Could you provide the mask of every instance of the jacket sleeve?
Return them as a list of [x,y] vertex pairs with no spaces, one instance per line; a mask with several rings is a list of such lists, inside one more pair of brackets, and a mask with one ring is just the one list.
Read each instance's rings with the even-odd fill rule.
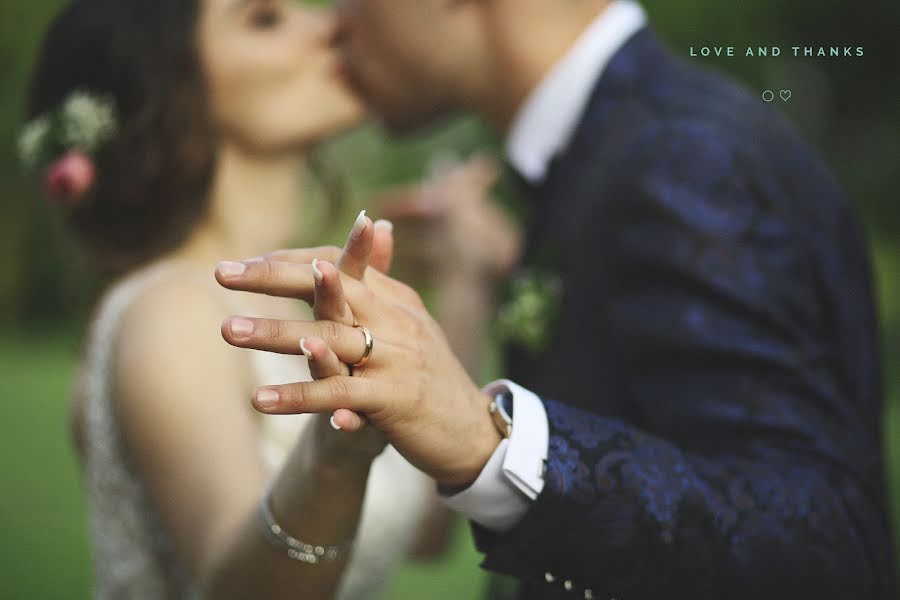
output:
[[687,125],[651,132],[617,171],[624,174],[604,189],[603,208],[594,215],[600,229],[591,252],[606,282],[596,304],[606,343],[614,348],[616,381],[597,390],[621,395],[629,416],[615,418],[565,405],[565,398],[544,399],[550,426],[550,443],[544,490],[521,522],[510,532],[498,535],[475,526],[478,547],[486,553],[484,567],[519,577],[536,597],[570,590],[578,598],[884,598],[891,570],[881,497],[880,442],[864,423],[830,361],[826,299],[818,296],[815,264],[777,183],[749,175],[760,170],[753,160],[701,128]]

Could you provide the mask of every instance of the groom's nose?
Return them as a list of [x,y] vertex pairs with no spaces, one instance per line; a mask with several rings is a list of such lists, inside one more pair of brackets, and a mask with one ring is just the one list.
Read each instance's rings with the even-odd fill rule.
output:
[[334,10],[338,16],[338,18],[342,23],[346,24],[350,22],[357,8],[357,3],[353,0],[336,0],[333,4]]
[[353,0],[337,0],[333,5],[333,13],[335,20],[335,26],[332,41],[336,46],[344,46],[349,43],[355,28],[359,25],[356,22],[356,2]]
[[349,32],[349,24],[346,18],[339,12],[335,12],[333,15],[333,21],[330,39],[331,44],[335,46],[340,46],[345,42]]

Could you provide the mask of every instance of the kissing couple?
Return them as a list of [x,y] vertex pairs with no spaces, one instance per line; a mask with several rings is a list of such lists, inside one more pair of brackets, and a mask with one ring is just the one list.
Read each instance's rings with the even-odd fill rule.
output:
[[[882,461],[880,372],[870,262],[863,236],[845,194],[817,157],[772,109],[726,80],[683,64],[663,47],[633,0],[342,0],[328,16],[278,0],[80,1],[72,4],[49,32],[33,89],[30,116],[65,123],[73,91],[110,99],[117,126],[93,142],[43,144],[50,188],[83,237],[108,256],[140,258],[101,303],[87,343],[74,419],[85,466],[100,597],[372,597],[429,517],[428,494],[469,520],[486,569],[516,577],[521,598],[893,598],[895,593]],[[288,249],[296,166],[309,147],[359,119],[363,101],[396,133],[417,129],[457,110],[473,111],[504,137],[506,157],[530,210],[511,301],[496,319],[506,324],[505,379],[476,385],[457,350],[414,289],[388,274],[394,249],[392,224],[359,215],[344,248]],[[469,247],[496,248],[502,227],[460,232]],[[235,296],[209,286],[206,264],[237,255],[257,258],[219,262],[215,278]],[[223,310],[222,335],[237,351],[208,334]],[[484,275],[470,278],[472,295],[483,293]],[[471,270],[460,253],[456,271]]]

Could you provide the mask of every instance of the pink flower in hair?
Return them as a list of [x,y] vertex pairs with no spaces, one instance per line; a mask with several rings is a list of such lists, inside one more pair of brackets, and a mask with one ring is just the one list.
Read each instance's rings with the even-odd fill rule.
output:
[[87,154],[78,150],[71,150],[49,166],[46,172],[45,185],[48,196],[55,201],[74,206],[89,192],[94,182],[96,173],[93,162]]

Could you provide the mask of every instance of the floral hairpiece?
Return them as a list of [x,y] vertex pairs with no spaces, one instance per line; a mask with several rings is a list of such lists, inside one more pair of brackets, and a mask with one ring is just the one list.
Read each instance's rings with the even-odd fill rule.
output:
[[112,139],[116,132],[117,126],[114,104],[110,99],[96,96],[77,89],[67,97],[60,108],[34,119],[25,126],[18,140],[19,157],[25,167],[31,170],[45,167],[45,184],[48,194],[53,198],[73,204],[85,196],[92,186],[95,176],[95,169],[93,159],[102,147]]

